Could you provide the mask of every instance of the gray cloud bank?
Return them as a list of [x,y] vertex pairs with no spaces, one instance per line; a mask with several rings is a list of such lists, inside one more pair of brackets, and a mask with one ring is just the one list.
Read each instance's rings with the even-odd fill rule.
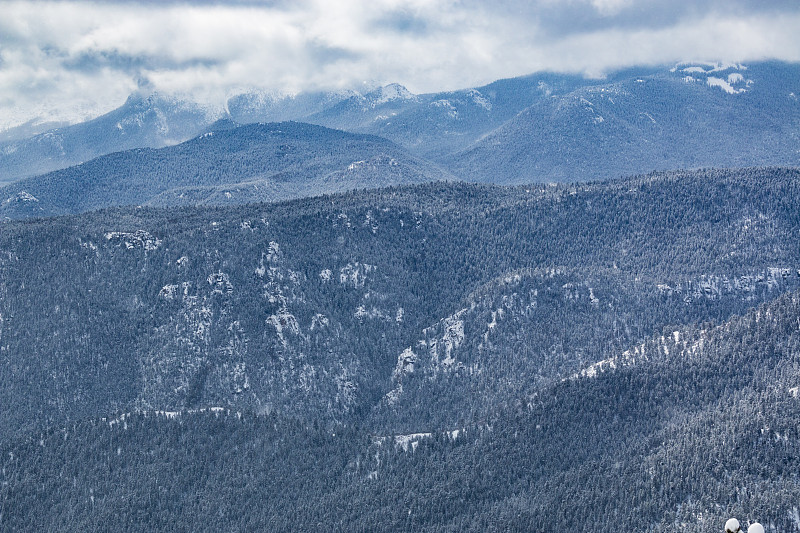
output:
[[364,83],[401,82],[417,93],[479,85],[499,78],[517,76],[540,70],[583,73],[594,77],[614,68],[692,60],[748,61],[772,58],[800,62],[800,3],[795,0],[671,0],[540,0],[536,1],[420,0],[329,0],[205,2],[166,2],[156,0],[113,2],[60,1],[56,2],[4,1],[0,21],[0,130],[35,118],[73,121],[93,116],[118,106],[140,85],[218,105],[233,93],[252,87],[286,93],[322,89],[358,88]]

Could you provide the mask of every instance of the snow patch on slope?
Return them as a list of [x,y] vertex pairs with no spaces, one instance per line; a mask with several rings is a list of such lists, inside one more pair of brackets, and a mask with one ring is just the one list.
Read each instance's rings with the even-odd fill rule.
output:
[[390,102],[398,100],[415,100],[416,96],[403,86],[397,83],[393,83],[378,89],[371,94],[372,96],[370,103],[371,107],[375,107]]
[[417,356],[413,351],[411,347],[408,347],[398,356],[397,363],[392,375],[393,379],[397,379],[406,374],[413,373],[414,371],[414,366],[417,361]]
[[158,248],[162,243],[161,239],[156,238],[146,231],[142,230],[138,230],[134,232],[108,232],[104,235],[106,240],[110,242],[116,242],[125,246],[126,249],[142,248],[147,251],[152,251]]
[[482,94],[478,91],[473,89],[468,92],[467,94],[472,100],[475,104],[483,108],[489,112],[492,108],[492,103]]
[[407,452],[410,446],[412,451],[415,451],[420,441],[423,439],[432,437],[432,433],[413,433],[415,434],[401,435],[394,436],[394,443],[397,448],[402,448],[404,452]]
[[20,191],[20,192],[4,201],[4,204],[17,203],[23,203],[40,202],[37,198],[31,194],[25,191]]
[[374,265],[356,262],[354,263],[349,263],[340,269],[339,282],[343,285],[350,285],[355,288],[363,288],[368,278],[368,274],[372,273],[377,267]]
[[276,331],[279,340],[285,348],[288,344],[285,334],[286,332],[295,335],[300,335],[300,327],[297,318],[284,307],[277,312],[269,316],[266,321],[266,323],[274,327]]
[[729,94],[737,94],[742,91],[733,88],[730,83],[720,78],[713,77],[709,76],[706,81],[707,85],[711,87],[719,87],[725,92]]

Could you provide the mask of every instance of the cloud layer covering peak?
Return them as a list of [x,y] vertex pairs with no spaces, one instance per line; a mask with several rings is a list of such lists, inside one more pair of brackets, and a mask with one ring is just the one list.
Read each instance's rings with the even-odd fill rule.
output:
[[555,0],[486,2],[479,0],[329,0],[205,2],[166,2],[153,0],[114,2],[39,2],[5,1],[0,26],[0,130],[34,119],[78,121],[118,107],[132,91],[142,87],[220,105],[232,94],[252,87],[290,93],[307,90],[356,88],[367,84],[400,82],[416,93],[476,86],[499,78],[517,76],[540,70],[584,73],[592,77],[626,66],[697,60],[747,61],[771,58],[800,61],[800,4],[793,0],[663,1],[649,0]]

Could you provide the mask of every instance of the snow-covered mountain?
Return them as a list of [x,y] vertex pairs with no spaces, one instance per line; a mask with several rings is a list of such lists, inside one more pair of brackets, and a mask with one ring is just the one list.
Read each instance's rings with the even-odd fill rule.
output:
[[105,154],[135,148],[168,146],[182,142],[199,134],[210,124],[226,115],[223,109],[197,104],[178,98],[155,93],[149,94],[133,93],[120,108],[87,122],[57,128],[26,138],[0,142],[0,183],[75,165]]
[[531,106],[467,148],[438,160],[464,179],[497,183],[525,183],[539,181],[579,181],[616,177],[654,170],[711,167],[735,167],[759,165],[800,165],[800,104],[796,96],[800,91],[800,64],[762,63],[747,66],[727,64],[682,64],[666,71],[622,77],[589,85],[561,94],[554,94]]
[[800,65],[767,61],[753,64],[688,63],[671,66],[625,69],[598,80],[572,75],[541,73],[496,82],[480,87],[442,93],[414,94],[396,83],[362,93],[354,91],[316,92],[291,95],[251,90],[229,98],[226,109],[213,109],[156,95],[132,97],[121,109],[89,122],[43,133],[24,140],[0,142],[0,182],[72,165],[102,154],[131,148],[166,146],[207,131],[213,121],[222,118],[239,124],[291,120],[388,138],[418,156],[442,165],[459,178],[490,183],[523,183],[537,181],[580,181],[660,170],[717,166],[798,165],[800,153],[796,147],[800,134]]
[[292,120],[300,121],[309,116],[329,108],[346,99],[359,96],[355,91],[322,92],[313,92],[293,94],[284,94],[272,91],[258,91],[254,90],[235,95],[228,99],[226,104],[231,120],[243,124],[258,122],[276,122]]
[[[57,417],[78,417],[137,407],[169,411],[221,405],[254,410],[277,410],[305,420],[358,420],[378,428],[413,433],[487,416],[512,398],[522,398],[638,344],[670,327],[726,318],[800,286],[800,249],[797,230],[798,171],[783,169],[668,173],[600,184],[506,188],[458,183],[439,183],[347,193],[284,203],[223,207],[124,208],[58,218],[3,223],[0,229],[0,388],[0,436]],[[13,201],[36,204],[33,199],[20,193]],[[107,192],[97,183],[91,198]],[[286,138],[275,143],[289,151]]]

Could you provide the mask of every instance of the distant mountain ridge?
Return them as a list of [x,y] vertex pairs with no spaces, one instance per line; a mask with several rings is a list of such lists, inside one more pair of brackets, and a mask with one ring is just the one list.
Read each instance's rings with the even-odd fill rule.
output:
[[746,65],[690,63],[673,66],[631,68],[612,73],[603,79],[588,79],[578,75],[543,73],[498,81],[476,88],[429,94],[413,94],[397,83],[362,93],[354,91],[315,92],[287,95],[255,90],[232,96],[221,110],[157,96],[133,95],[123,107],[87,123],[65,127],[21,140],[0,141],[0,183],[83,162],[103,154],[134,148],[167,146],[202,134],[218,118],[240,123],[300,121],[353,132],[382,136],[441,166],[462,179],[501,184],[543,181],[583,181],[668,169],[765,165],[799,165],[800,154],[796,147],[800,133],[800,64],[765,62]]
[[230,119],[238,123],[243,124],[258,122],[277,122],[293,120],[300,120],[333,106],[346,99],[359,96],[355,91],[327,92],[312,92],[289,95],[266,91],[249,91],[230,97],[226,105]]
[[15,139],[0,143],[0,184],[18,179],[72,166],[106,154],[136,148],[157,148],[171,145],[184,141],[197,135],[212,122],[226,115],[223,110],[201,105],[178,98],[155,94],[143,94],[138,92],[131,95],[121,107],[109,113],[86,122],[62,127],[38,134],[26,139]]
[[711,64],[703,65],[679,65],[670,71],[609,81],[551,97],[531,106],[468,148],[440,159],[445,166],[464,179],[508,184],[547,181],[579,181],[614,178],[646,171],[709,167],[738,167],[767,164],[800,166],[800,103],[795,95],[800,94],[800,65],[765,63],[751,66]]
[[106,155],[77,166],[19,181],[0,189],[0,218],[20,218],[74,213],[114,206],[129,205],[173,206],[178,205],[220,205],[282,200],[369,187],[378,187],[454,179],[452,175],[432,164],[416,157],[388,140],[374,136],[350,133],[302,123],[275,123],[238,126],[218,121],[220,128],[178,145],[159,149],[138,149]]

